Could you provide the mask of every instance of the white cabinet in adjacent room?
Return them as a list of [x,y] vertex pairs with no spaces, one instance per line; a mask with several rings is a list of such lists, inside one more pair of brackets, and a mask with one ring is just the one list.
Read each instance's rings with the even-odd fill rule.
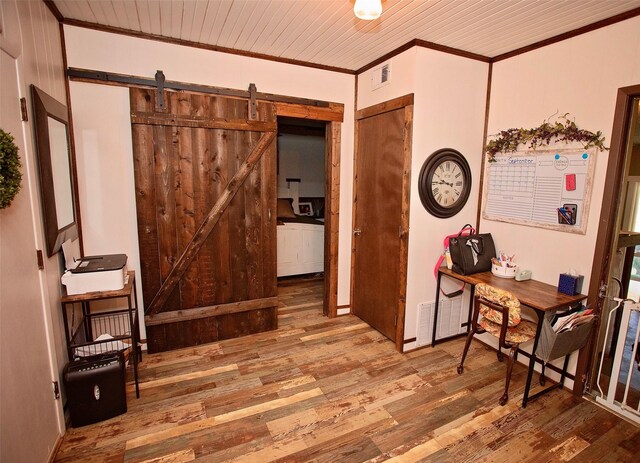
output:
[[303,274],[323,272],[324,268],[324,226],[320,225],[297,223],[286,223],[277,227],[277,277]]

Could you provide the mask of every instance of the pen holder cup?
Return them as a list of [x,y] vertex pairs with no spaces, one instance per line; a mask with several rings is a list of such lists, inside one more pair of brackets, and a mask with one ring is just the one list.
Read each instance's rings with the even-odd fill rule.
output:
[[516,272],[517,274],[518,267],[505,267],[498,265],[492,263],[491,272],[496,276],[503,278],[515,278]]
[[581,293],[584,277],[581,275],[572,275],[564,273],[560,274],[558,286],[558,291],[571,296],[579,294]]

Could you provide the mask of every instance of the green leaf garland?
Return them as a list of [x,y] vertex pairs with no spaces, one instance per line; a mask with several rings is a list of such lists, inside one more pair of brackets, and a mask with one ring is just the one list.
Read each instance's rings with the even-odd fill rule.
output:
[[497,153],[516,152],[520,144],[527,145],[529,149],[534,150],[538,147],[543,146],[548,146],[552,140],[568,143],[573,142],[578,142],[582,143],[584,149],[595,147],[602,151],[609,149],[604,144],[605,139],[602,135],[601,131],[594,133],[583,129],[579,129],[574,122],[567,117],[569,113],[566,113],[558,118],[556,122],[552,123],[545,121],[538,127],[529,129],[519,128],[520,129],[512,128],[502,131],[498,134],[496,139],[490,141],[485,148],[489,162],[494,162]]
[[13,136],[0,128],[0,210],[8,207],[21,188],[21,182],[22,176],[21,169],[21,165],[18,153],[18,147],[15,145]]

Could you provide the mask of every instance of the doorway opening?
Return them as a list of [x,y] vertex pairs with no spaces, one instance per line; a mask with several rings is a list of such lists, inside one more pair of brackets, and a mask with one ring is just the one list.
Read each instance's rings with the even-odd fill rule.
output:
[[[595,343],[595,354],[592,360],[591,392],[598,401],[640,422],[640,353],[638,349],[640,330],[639,324],[640,314],[640,86],[620,90],[618,98],[606,184],[614,186],[614,194],[604,198],[599,238],[604,231],[602,223],[606,223],[606,217],[610,218],[611,224],[606,231],[608,246],[602,260],[598,259],[600,250],[596,249],[591,285],[598,277],[598,289],[597,310],[600,314],[600,322]],[[594,289],[590,287],[590,299]]]
[[291,309],[291,304],[304,308],[322,304],[324,291],[325,253],[325,206],[327,141],[326,143],[327,122],[283,116],[277,118],[277,225],[276,229],[278,293],[280,305]]

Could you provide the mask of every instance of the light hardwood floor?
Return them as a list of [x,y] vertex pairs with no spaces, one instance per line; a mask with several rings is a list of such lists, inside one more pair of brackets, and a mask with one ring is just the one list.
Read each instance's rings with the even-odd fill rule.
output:
[[497,402],[503,386],[505,366],[497,361],[495,352],[473,342],[463,376],[456,375],[456,367],[463,345],[462,339],[404,354],[396,353],[393,343],[352,315],[330,320],[321,315],[321,281],[309,281],[296,284],[288,280],[280,285],[279,330],[160,354],[146,355],[140,367],[141,397],[136,400],[132,384],[128,385],[128,413],[93,425],[67,431],[55,461],[118,462],[307,462],[418,462],[481,462],[640,461],[640,429],[585,400],[577,399],[567,392],[557,390],[533,402],[524,411],[520,405],[526,370],[518,364],[514,369],[509,403],[501,408]]

